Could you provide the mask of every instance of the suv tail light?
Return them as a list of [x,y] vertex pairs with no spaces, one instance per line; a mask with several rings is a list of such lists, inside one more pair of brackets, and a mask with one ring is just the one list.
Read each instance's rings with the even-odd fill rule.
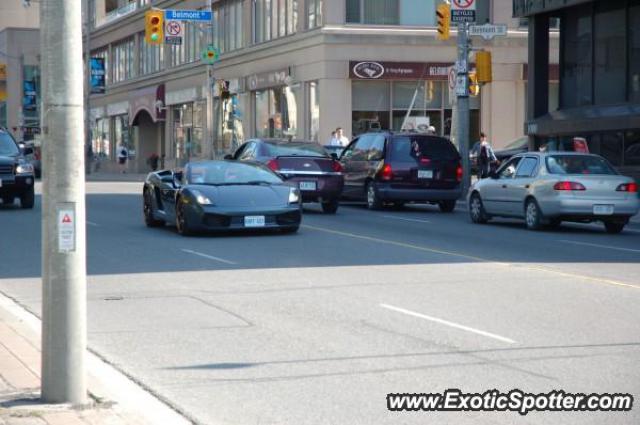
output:
[[461,182],[463,177],[463,169],[461,165],[458,165],[456,171],[456,178],[458,182]]
[[428,165],[431,164],[431,158],[422,156],[420,159],[420,163],[424,165]]
[[379,173],[380,178],[383,180],[391,180],[393,176],[393,172],[392,168],[390,164],[384,164],[384,165]]
[[585,186],[580,183],[576,182],[566,181],[559,181],[561,182],[557,182],[554,186],[554,190],[561,191],[582,191],[586,190]]
[[619,185],[616,190],[617,191],[635,193],[639,192],[638,191],[638,184],[634,182],[630,183],[628,183]]
[[275,159],[270,159],[267,163],[267,165],[271,170],[276,172],[279,171],[279,164],[277,160]]
[[343,172],[343,168],[341,164],[337,161],[334,160],[332,163],[332,168],[334,172],[339,172],[337,173]]

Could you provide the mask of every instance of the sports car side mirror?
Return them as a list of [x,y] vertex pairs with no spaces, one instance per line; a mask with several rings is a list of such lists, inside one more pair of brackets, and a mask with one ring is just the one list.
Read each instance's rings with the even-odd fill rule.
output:
[[179,187],[181,186],[181,182],[183,175],[184,174],[180,171],[181,172],[175,172],[173,175],[173,183],[175,187]]
[[226,154],[224,157],[225,160],[232,160],[234,159],[232,155],[230,154]]

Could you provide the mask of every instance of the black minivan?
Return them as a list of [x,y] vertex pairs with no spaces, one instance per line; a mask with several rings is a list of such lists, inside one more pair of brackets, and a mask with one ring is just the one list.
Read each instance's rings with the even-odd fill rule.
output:
[[461,194],[462,169],[461,158],[456,148],[448,139],[438,136],[407,132],[377,132],[361,134],[344,149],[340,159],[343,168],[344,180],[343,198],[349,199],[366,200],[369,209],[380,209],[386,202],[401,206],[409,202],[438,204],[442,212],[452,212]]

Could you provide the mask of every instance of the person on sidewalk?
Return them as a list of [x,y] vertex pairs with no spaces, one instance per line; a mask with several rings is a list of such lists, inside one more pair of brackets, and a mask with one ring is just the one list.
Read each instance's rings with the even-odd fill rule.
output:
[[122,144],[121,143],[118,147],[117,155],[119,167],[120,167],[121,173],[126,173],[126,165],[128,157],[128,151],[126,147]]
[[481,132],[480,137],[480,148],[478,156],[478,179],[488,178],[492,170],[495,170],[498,164],[498,161],[493,150],[490,145],[486,136],[485,133]]
[[332,146],[337,146],[346,147],[349,143],[349,139],[345,137],[343,133],[343,129],[341,127],[337,127],[335,131],[335,136],[332,138],[331,143]]

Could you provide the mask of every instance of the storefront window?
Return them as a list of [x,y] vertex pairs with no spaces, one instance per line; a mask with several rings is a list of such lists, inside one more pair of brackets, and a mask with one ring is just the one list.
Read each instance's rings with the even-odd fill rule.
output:
[[640,130],[634,130],[625,132],[624,143],[624,166],[640,166]]
[[624,102],[626,97],[625,83],[626,67],[626,54],[625,49],[620,47],[626,45],[626,25],[624,25],[626,14],[626,0],[610,0],[596,3],[594,41],[595,62],[594,60],[595,104],[608,104]]
[[567,14],[563,21],[561,40],[563,44],[562,49],[564,53],[561,66],[562,73],[561,80],[561,99],[563,108],[573,107],[591,104],[593,99],[592,86],[592,21],[591,4],[574,8],[571,14]]
[[135,156],[135,148],[131,142],[130,128],[129,126],[128,115],[122,115],[113,117],[114,138],[113,142],[114,142],[113,146],[116,148],[122,145],[129,151],[129,156],[131,157]]
[[172,107],[173,137],[173,151],[178,165],[183,165],[192,160],[198,158],[202,158],[204,137],[204,133],[202,125],[204,121],[204,108],[201,102],[178,105]]
[[372,130],[384,129],[385,130],[390,129],[389,115],[390,107],[389,83],[385,81],[352,81],[352,126],[353,136]]
[[92,149],[98,160],[103,160],[109,158],[111,155],[112,148],[110,140],[110,135],[109,118],[103,118],[96,121],[93,131],[93,138]]
[[296,92],[287,86],[263,90],[255,92],[256,121],[255,126],[255,132],[258,137],[295,137],[297,134],[297,105]]
[[309,82],[309,112],[310,116],[309,123],[309,135],[310,139],[319,142],[320,140],[319,133],[320,121],[320,101],[319,97],[320,95],[319,86],[319,82]]

